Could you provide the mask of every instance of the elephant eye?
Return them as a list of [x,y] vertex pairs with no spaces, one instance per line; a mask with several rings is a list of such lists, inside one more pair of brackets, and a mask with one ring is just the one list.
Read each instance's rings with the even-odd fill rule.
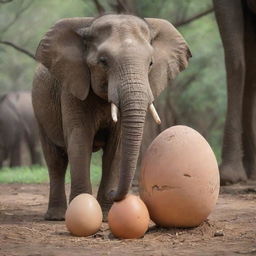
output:
[[152,59],[149,65],[151,67],[153,64],[153,62]]
[[103,56],[102,55],[99,59],[99,63],[106,67],[108,65],[107,60],[107,58]]

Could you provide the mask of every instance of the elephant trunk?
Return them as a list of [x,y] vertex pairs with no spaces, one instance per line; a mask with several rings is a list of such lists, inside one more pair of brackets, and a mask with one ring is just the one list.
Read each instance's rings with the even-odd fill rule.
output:
[[135,83],[133,78],[130,77],[125,79],[120,88],[120,105],[119,103],[121,120],[122,138],[121,136],[122,153],[121,166],[119,182],[117,190],[114,196],[114,200],[117,201],[121,200],[125,197],[129,190],[136,168],[139,153],[142,139],[145,119],[147,110],[150,102],[150,98],[148,94],[149,85],[147,79],[141,79],[136,78]]

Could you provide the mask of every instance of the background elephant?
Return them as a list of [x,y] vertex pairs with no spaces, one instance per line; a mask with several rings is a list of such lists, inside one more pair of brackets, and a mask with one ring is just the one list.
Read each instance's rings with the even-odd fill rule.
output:
[[213,0],[215,12],[224,48],[226,69],[227,73],[227,82],[228,102],[226,119],[223,142],[222,157],[222,162],[220,169],[221,180],[223,184],[228,183],[234,183],[240,181],[246,180],[247,178],[256,179],[256,140],[255,113],[256,107],[255,103],[256,97],[256,31],[255,27],[256,21],[256,2],[253,0],[241,1],[243,0]]
[[36,121],[34,115],[31,99],[31,92],[12,92],[1,96],[0,99],[0,167],[2,167],[3,161],[9,158],[10,160],[10,167],[21,166],[21,143],[24,142],[27,144],[31,157],[31,164],[41,164],[41,157],[39,147],[39,134]]
[[102,178],[98,193],[98,199],[105,215],[114,200],[121,200],[128,192],[133,178],[141,143],[145,118],[148,107],[152,111],[157,122],[159,121],[154,109],[152,102],[175,76],[187,66],[188,59],[191,55],[186,43],[183,38],[173,26],[168,21],[157,19],[143,19],[129,15],[105,15],[98,18],[74,18],[61,20],[54,25],[39,44],[36,54],[36,58],[40,63],[35,74],[32,95],[34,109],[39,124],[43,149],[50,176],[50,193],[48,210],[44,218],[51,220],[63,219],[66,208],[66,201],[64,181],[66,168],[69,161],[71,173],[71,189],[70,200],[80,193],[92,193],[89,170],[92,151],[103,149],[102,166]]

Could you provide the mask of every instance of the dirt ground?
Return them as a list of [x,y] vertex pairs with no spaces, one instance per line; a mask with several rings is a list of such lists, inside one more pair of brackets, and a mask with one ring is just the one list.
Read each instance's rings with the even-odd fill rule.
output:
[[107,224],[103,224],[101,230],[95,235],[91,237],[83,238],[71,236],[67,231],[64,222],[51,222],[43,220],[43,215],[47,207],[48,193],[48,185],[44,184],[40,185],[23,185],[19,184],[5,185],[0,185],[0,255],[13,256],[19,255],[38,256],[45,255],[49,256],[70,255],[70,256],[83,255],[93,256],[100,255],[150,255],[154,256],[175,255],[256,255],[256,182],[251,183],[234,185],[222,188],[216,209],[202,225],[193,229],[168,229],[158,228],[152,224],[143,239],[131,240],[120,240],[115,238],[111,235]]

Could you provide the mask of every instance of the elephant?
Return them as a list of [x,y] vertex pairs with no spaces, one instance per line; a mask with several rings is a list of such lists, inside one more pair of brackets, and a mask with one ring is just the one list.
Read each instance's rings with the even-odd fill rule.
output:
[[102,177],[98,191],[97,198],[102,208],[105,221],[107,213],[113,202],[122,200],[129,191],[134,174],[140,149],[146,112],[150,110],[157,123],[161,122],[152,102],[177,74],[187,67],[191,54],[187,44],[179,32],[166,20],[150,18],[145,19],[126,14],[107,14],[99,17],[66,18],[59,21],[48,31],[40,42],[35,55],[39,63],[34,75],[32,94],[32,100],[36,117],[38,121],[44,155],[48,167],[50,182],[50,187],[48,209],[45,215],[45,220],[63,220],[67,205],[65,192],[64,179],[68,162],[71,174],[71,188],[69,202],[80,193],[93,193],[90,181],[90,162],[92,153],[102,148]]
[[31,158],[31,164],[42,164],[42,158],[41,153],[39,147],[39,133],[36,122],[32,105],[31,92],[21,91],[19,92],[10,92],[0,96],[0,169],[3,165],[3,161],[9,158],[10,160],[10,167],[21,166],[21,144],[23,141],[27,144]]
[[255,0],[248,0],[244,1],[240,0],[213,0],[214,8],[217,22],[222,40],[224,49],[227,78],[227,92],[228,98],[226,119],[224,131],[222,154],[222,161],[220,168],[221,183],[224,185],[230,183],[235,183],[247,180],[247,178],[256,180],[256,138],[255,125],[256,75],[255,71],[256,63],[256,31],[255,27],[256,21],[256,4]]

